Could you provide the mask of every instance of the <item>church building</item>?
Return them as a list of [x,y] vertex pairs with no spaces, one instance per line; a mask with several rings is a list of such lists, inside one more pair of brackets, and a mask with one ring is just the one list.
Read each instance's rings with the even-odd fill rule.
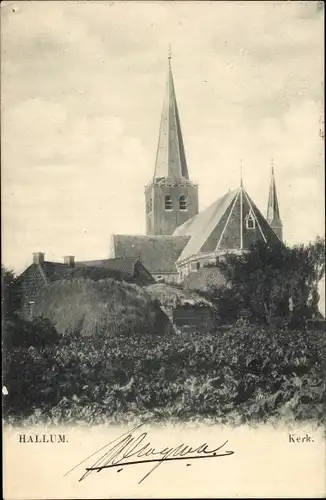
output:
[[138,258],[157,281],[180,282],[190,273],[222,257],[224,253],[246,251],[252,243],[260,240],[269,245],[282,241],[282,223],[280,217],[273,166],[268,203],[267,218],[264,217],[245,189],[241,180],[240,186],[219,198],[202,212],[198,212],[198,185],[191,181],[188,168],[182,134],[171,66],[171,56],[169,56],[167,85],[161,118],[157,151],[153,178],[145,188],[145,201],[146,235],[132,235],[114,234],[111,238],[110,258]]

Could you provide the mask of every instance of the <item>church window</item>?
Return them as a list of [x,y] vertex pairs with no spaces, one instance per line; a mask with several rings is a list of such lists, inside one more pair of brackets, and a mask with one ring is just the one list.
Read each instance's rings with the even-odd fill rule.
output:
[[200,262],[198,262],[196,263],[197,267],[197,270],[200,269]]
[[172,199],[170,195],[167,195],[165,198],[165,210],[172,210]]
[[179,198],[179,206],[180,210],[187,210],[187,199],[185,195],[181,195]]
[[252,212],[250,211],[246,216],[245,221],[246,219],[246,229],[251,230],[255,229],[256,225],[256,222]]
[[149,212],[152,212],[152,198],[150,198],[149,201]]

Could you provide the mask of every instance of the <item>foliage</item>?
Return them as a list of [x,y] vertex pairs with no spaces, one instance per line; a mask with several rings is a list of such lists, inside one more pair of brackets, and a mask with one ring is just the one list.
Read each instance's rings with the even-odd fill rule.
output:
[[224,323],[228,324],[236,321],[239,313],[239,299],[231,287],[224,285],[219,285],[217,286],[211,285],[205,290],[197,290],[197,293],[203,296],[212,302],[215,306],[217,310],[220,323]]
[[32,321],[26,320],[14,315],[13,317],[4,319],[2,325],[2,343],[3,349],[10,350],[14,348],[26,347],[27,348],[31,346],[40,347],[44,347],[48,345],[54,345],[58,343],[60,338],[54,327],[48,319],[44,318],[37,318]]
[[1,284],[2,306],[2,317],[10,317],[14,315],[17,311],[20,305],[20,296],[19,289],[17,281],[15,274],[12,270],[7,269],[5,266],[1,265]]
[[155,421],[179,419],[186,421],[207,418],[219,423],[238,424],[249,422],[285,422],[309,420],[321,424],[323,420],[323,402],[326,394],[323,373],[323,359],[325,355],[325,332],[298,330],[271,330],[265,327],[251,326],[243,321],[231,327],[224,327],[213,334],[183,334],[172,336],[131,336],[126,343],[126,336],[92,336],[86,342],[81,338],[64,336],[58,345],[37,348],[15,347],[8,352],[5,364],[4,382],[9,392],[4,401],[5,422],[32,425],[39,422],[54,424],[65,423],[78,423],[92,425],[96,423],[134,421],[140,418],[149,418]]
[[229,287],[211,289],[206,295],[224,308],[224,312],[228,319],[228,310],[235,317],[240,317],[243,311],[247,311],[251,321],[261,323],[273,323],[276,319],[295,325],[301,325],[305,319],[318,315],[318,285],[325,272],[325,241],[318,237],[315,242],[308,245],[298,245],[290,248],[283,244],[269,246],[262,242],[255,243],[249,251],[240,255],[228,254],[216,264],[226,277]]

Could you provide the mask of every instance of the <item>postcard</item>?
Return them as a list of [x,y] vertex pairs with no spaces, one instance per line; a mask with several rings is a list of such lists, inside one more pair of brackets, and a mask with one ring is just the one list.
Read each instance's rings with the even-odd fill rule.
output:
[[4,499],[9,500],[144,498],[324,498],[326,493],[325,420],[325,337],[324,2],[314,1],[6,1],[1,3],[2,287],[2,378]]

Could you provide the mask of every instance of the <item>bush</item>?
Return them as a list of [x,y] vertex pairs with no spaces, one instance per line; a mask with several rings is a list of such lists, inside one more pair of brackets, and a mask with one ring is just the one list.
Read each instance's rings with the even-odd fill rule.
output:
[[187,420],[208,418],[218,423],[236,424],[258,422],[285,422],[309,420],[321,424],[323,420],[323,402],[326,394],[323,367],[325,351],[325,332],[299,330],[295,331],[275,330],[250,325],[244,320],[231,327],[224,327],[214,334],[182,334],[175,336],[150,336],[130,337],[127,342],[124,336],[108,337],[90,337],[87,342],[80,338],[63,337],[58,345],[38,349],[16,348],[12,351],[5,381],[9,393],[5,400],[6,421],[14,423],[24,422],[31,425],[41,421],[52,424],[65,423],[84,423],[92,425],[109,421],[120,422],[144,417],[154,420]]
[[318,286],[325,273],[325,241],[318,237],[315,242],[308,245],[300,245],[290,248],[283,244],[269,246],[262,242],[258,242],[251,246],[250,250],[240,255],[234,254],[226,254],[216,265],[224,275],[228,286],[223,288],[213,286],[206,297],[218,303],[223,311],[221,315],[229,319],[229,309],[234,318],[241,317],[244,310],[252,322],[258,324],[269,324],[275,322],[286,324],[291,324],[293,328],[301,327],[307,319],[318,315],[318,305],[319,299]]
[[12,270],[8,270],[5,266],[1,265],[1,281],[2,303],[2,316],[7,318],[11,317],[15,315],[21,304],[21,296],[17,278]]
[[240,315],[241,303],[241,299],[234,291],[234,290],[224,285],[216,287],[210,286],[206,291],[196,290],[196,292],[204,297],[208,300],[212,302],[218,311],[219,321],[223,323],[229,324],[235,322]]
[[[34,394],[36,404],[41,404],[40,395],[36,393],[40,390],[39,380],[44,376],[44,383],[48,389],[49,381],[47,374],[44,374],[44,362],[39,363],[42,358],[41,351],[46,352],[46,348],[50,350],[59,343],[60,337],[53,326],[48,319],[38,318],[32,321],[27,321],[16,316],[13,316],[9,319],[4,319],[2,326],[2,359],[3,363],[2,376],[2,381],[3,385],[12,389],[9,395],[4,399],[4,410],[8,406],[17,409],[19,415],[21,410],[27,407],[33,407],[33,399],[30,394]],[[50,364],[55,360],[50,358]],[[34,376],[36,372],[39,376]]]
[[58,343],[60,338],[55,328],[47,318],[35,318],[34,320],[30,321],[25,320],[17,316],[14,316],[8,319],[4,318],[2,327],[3,333],[2,338],[3,346],[3,350],[7,351],[13,348],[24,347],[42,347],[54,345]]

